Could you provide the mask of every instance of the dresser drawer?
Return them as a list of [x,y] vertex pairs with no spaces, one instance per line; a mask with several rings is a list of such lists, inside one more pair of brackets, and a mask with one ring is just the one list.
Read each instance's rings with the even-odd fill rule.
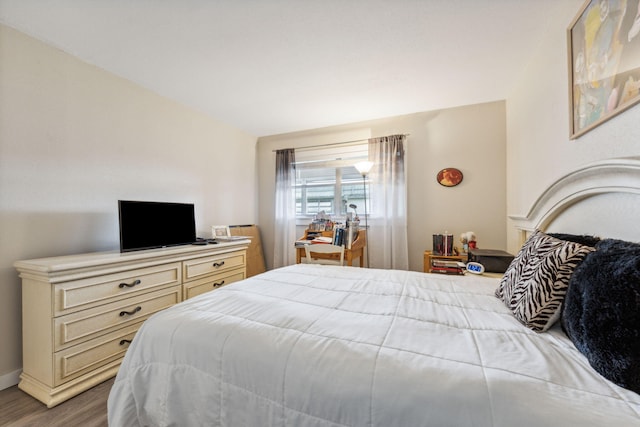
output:
[[245,264],[245,252],[239,253],[232,253],[213,256],[184,261],[183,282],[200,278],[209,275],[233,269],[240,267],[244,268]]
[[140,322],[155,313],[181,301],[182,289],[179,284],[174,287],[144,294],[98,307],[69,314],[54,319],[55,351],[59,350],[88,339],[94,338],[132,323]]
[[142,322],[138,322],[116,331],[58,352],[54,353],[54,362],[56,366],[54,382],[54,386],[58,386],[82,375],[93,371],[97,371],[101,368],[119,361],[123,358],[130,343],[133,339]]
[[245,277],[245,272],[244,268],[242,268],[207,277],[202,279],[191,282],[185,285],[185,292],[184,299],[188,299],[206,292],[208,292],[237,281],[243,280]]
[[161,288],[180,284],[181,274],[181,262],[175,262],[151,267],[132,270],[96,277],[66,282],[55,285],[54,290],[54,316],[92,307],[132,296],[136,293],[146,292]]

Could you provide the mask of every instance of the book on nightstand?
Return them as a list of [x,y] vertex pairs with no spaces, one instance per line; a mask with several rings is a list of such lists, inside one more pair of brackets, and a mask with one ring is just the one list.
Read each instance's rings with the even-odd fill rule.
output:
[[463,262],[455,261],[449,261],[445,260],[433,259],[431,263],[431,272],[434,273],[444,274],[465,275],[465,265]]

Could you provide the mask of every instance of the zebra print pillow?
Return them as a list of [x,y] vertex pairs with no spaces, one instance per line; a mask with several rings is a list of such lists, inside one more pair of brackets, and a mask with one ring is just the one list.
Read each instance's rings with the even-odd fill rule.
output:
[[575,268],[589,252],[594,252],[595,248],[575,243],[558,239],[536,230],[525,243],[506,271],[496,291],[496,296],[502,300],[520,322],[536,332],[543,332],[550,328],[560,317],[562,303],[566,294],[570,277]]

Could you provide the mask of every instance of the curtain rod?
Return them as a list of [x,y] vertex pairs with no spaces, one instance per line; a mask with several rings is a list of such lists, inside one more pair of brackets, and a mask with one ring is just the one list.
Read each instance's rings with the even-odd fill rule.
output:
[[[365,138],[356,140],[346,141],[334,143],[320,144],[309,146],[302,147],[294,149],[297,151],[302,151],[311,149],[329,147],[339,145],[346,145],[364,141],[368,141],[370,139],[379,138],[381,137],[372,137],[370,138]],[[411,134],[400,134],[403,136],[408,136]],[[275,149],[271,152],[276,152],[279,150]],[[392,134],[387,136],[393,136]]]

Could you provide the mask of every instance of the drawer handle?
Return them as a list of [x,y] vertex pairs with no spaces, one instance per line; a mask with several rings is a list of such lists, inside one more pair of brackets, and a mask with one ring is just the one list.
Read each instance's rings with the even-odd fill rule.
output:
[[223,266],[226,263],[223,261],[219,263],[217,262],[215,262],[213,263],[213,267],[217,267],[215,268]]
[[131,283],[132,284],[124,283],[124,282],[119,284],[119,288],[129,287],[130,288],[135,286],[141,284],[141,280],[138,279]]
[[218,283],[219,282],[214,282],[213,285],[214,288],[224,285],[225,281],[223,279],[222,281]]
[[132,341],[133,340],[123,339],[119,342],[120,347],[121,346],[125,344],[130,344]]
[[131,311],[121,311],[119,314],[121,317],[127,315],[132,315],[140,311],[141,310],[141,306],[137,306],[136,308]]

